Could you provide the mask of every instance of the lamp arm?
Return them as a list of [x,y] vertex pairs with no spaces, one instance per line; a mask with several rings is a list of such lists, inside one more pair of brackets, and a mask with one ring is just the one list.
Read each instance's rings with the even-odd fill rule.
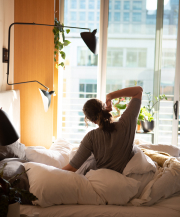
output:
[[84,29],[91,31],[89,30],[91,29],[87,28],[73,27],[60,25],[56,25],[44,24],[30,23],[26,23],[14,22],[16,23],[12,23],[9,27],[8,36],[8,56],[7,71],[7,84],[10,85],[19,84],[32,82],[36,82],[48,89],[49,89],[49,88],[37,81],[36,80],[32,81],[23,82],[17,83],[11,83],[13,84],[8,83],[9,71],[10,55],[10,37],[11,27],[14,25],[32,25],[47,26],[58,27],[65,28],[63,27],[68,28]]
[[8,83],[8,78],[9,76],[7,74],[7,84],[9,85],[13,85],[27,83],[36,82],[43,86],[44,87],[48,90],[50,89],[38,81],[36,80],[23,82],[15,83],[10,83],[12,84]]

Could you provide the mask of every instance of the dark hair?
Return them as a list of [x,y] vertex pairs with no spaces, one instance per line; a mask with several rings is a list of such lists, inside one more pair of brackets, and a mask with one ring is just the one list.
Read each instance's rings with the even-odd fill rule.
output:
[[90,99],[85,103],[83,107],[83,111],[85,115],[85,122],[87,127],[88,125],[87,121],[90,120],[91,122],[95,122],[98,121],[99,123],[99,127],[102,128],[103,131],[109,133],[109,134],[115,130],[115,126],[112,122],[112,116],[105,108],[104,104],[100,100],[96,99]]

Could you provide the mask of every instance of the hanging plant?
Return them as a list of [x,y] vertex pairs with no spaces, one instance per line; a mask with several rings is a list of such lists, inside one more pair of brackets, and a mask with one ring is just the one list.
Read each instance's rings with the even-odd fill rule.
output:
[[[65,40],[64,28],[61,26],[64,26],[63,22],[61,25],[60,23],[57,19],[56,17],[55,19],[55,25],[59,26],[58,27],[54,27],[53,31],[54,35],[54,60],[56,63],[57,59],[56,59],[59,53],[64,61],[66,57],[66,56],[65,52],[61,50],[66,46],[68,46],[71,42],[67,40]],[[57,65],[60,66],[64,67],[64,62],[62,62]],[[70,29],[66,29],[66,30],[67,35],[70,31]],[[60,40],[60,35],[62,35],[62,43]]]

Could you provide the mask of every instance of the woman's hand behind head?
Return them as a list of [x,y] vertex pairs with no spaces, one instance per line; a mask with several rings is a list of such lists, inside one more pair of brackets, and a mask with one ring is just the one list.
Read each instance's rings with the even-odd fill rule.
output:
[[106,99],[106,105],[105,109],[110,112],[111,110],[112,112],[112,104],[111,99],[107,98]]

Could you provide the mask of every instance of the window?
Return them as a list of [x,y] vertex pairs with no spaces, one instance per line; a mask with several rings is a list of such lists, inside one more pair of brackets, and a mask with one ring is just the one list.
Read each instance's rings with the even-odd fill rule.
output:
[[84,12],[79,12],[79,20],[82,21],[84,20],[85,22],[86,18],[86,13]]
[[97,12],[97,16],[96,20],[99,21],[100,17],[99,18],[100,14],[101,13]]
[[132,16],[132,20],[135,22],[141,22],[141,13],[137,13],[133,12]]
[[80,0],[80,9],[85,9],[86,7],[85,1],[84,0]]
[[174,49],[165,49],[165,47],[162,51],[162,68],[175,68],[176,60],[176,50]]
[[76,9],[77,7],[77,0],[71,0],[71,9]]
[[126,58],[126,66],[129,67],[146,67],[146,60],[147,54],[145,53],[147,53],[146,49],[133,49],[129,48],[131,49],[127,49]]
[[78,47],[77,50],[78,51],[77,56],[77,60],[78,66],[97,66],[97,56],[92,54],[92,52],[86,47]]
[[128,12],[124,12],[123,15],[123,20],[124,22],[128,22],[130,19],[130,14]]
[[121,8],[121,1],[115,1],[114,8],[116,10],[120,10]]
[[97,9],[100,9],[100,0],[97,0]]
[[95,0],[89,0],[89,9],[94,9]]
[[[106,83],[106,93],[137,84],[143,87],[144,92],[152,92],[156,89],[154,83],[154,62],[156,55],[155,45],[156,25],[156,21],[159,11],[151,8],[151,10],[147,8],[147,1],[137,0],[109,0],[109,18],[107,39],[106,76],[101,71],[103,83]],[[84,116],[82,109],[83,105],[88,99],[97,97],[97,90],[101,88],[97,82],[98,73],[98,56],[91,53],[85,45],[79,35],[81,30],[71,29],[70,34],[66,35],[66,39],[72,42],[65,50],[67,55],[66,63],[68,63],[62,73],[63,89],[62,98],[60,104],[60,113],[61,129],[57,132],[63,132],[61,136],[73,143],[79,144],[85,134],[90,130],[96,128],[91,122],[89,127],[85,129]],[[159,118],[159,132],[158,136],[159,142],[171,142],[171,138],[173,118],[174,80],[175,73],[177,32],[179,0],[169,0],[164,9],[162,50],[161,61],[161,71],[160,94],[168,94],[168,100],[160,103]],[[77,0],[65,0],[65,18],[64,25],[84,27],[94,29],[99,29],[100,17],[100,0]],[[140,137],[135,137],[151,141],[151,137],[147,135],[140,135]],[[146,105],[147,98],[143,93],[143,98],[142,105]],[[177,140],[180,144],[180,135]],[[99,38],[99,32],[95,35]],[[104,77],[106,77],[106,81],[104,81]],[[102,92],[105,91],[102,87]]]
[[156,14],[146,14],[146,24],[154,24],[152,25],[156,24]]
[[113,9],[112,8],[112,0],[109,0],[109,10]]
[[71,20],[74,21],[77,19],[77,13],[73,11],[72,11],[70,15],[71,16]]
[[129,10],[130,8],[130,1],[124,1],[124,10]]
[[120,21],[120,12],[115,12],[114,15],[114,21]]
[[142,8],[142,2],[140,1],[133,1],[133,10],[141,10]]
[[117,66],[122,67],[123,65],[123,49],[119,48],[109,48],[107,54],[107,65],[110,66],[115,67]]
[[109,21],[112,21],[112,14],[113,13],[109,12],[109,18],[108,16]]
[[[79,89],[80,92],[79,97],[82,98],[96,98],[97,96],[97,95],[93,93],[97,93],[97,84],[93,83],[95,84],[88,83],[88,81],[88,80],[84,81],[80,80]],[[96,80],[94,81],[95,83],[96,81]],[[89,81],[89,82],[93,82],[91,81]],[[84,82],[86,83],[81,83]],[[82,92],[84,93],[81,93]]]
[[89,12],[88,15],[88,20],[90,21],[94,21],[94,12]]

